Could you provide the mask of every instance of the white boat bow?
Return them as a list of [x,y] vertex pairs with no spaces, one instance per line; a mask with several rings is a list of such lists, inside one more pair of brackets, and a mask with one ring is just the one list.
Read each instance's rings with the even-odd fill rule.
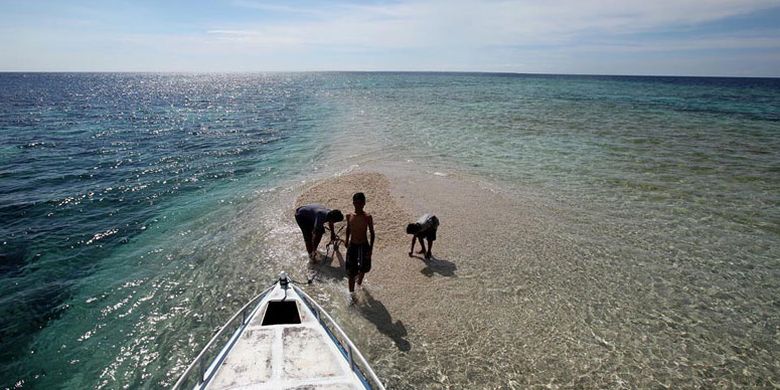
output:
[[304,292],[290,281],[286,274],[282,272],[276,284],[255,297],[233,316],[209,342],[176,383],[173,389],[321,389],[325,390],[358,389],[384,389],[383,385],[360,352],[329,314]]

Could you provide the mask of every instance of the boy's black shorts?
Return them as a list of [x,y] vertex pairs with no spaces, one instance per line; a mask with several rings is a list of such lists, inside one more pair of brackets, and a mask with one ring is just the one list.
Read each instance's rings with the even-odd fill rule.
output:
[[437,237],[436,232],[437,234],[437,229],[429,229],[427,230],[422,232],[416,235],[419,239],[425,238],[430,241],[435,241]]
[[356,275],[360,272],[367,273],[371,270],[371,265],[370,246],[368,243],[358,244],[351,243],[347,249],[347,257],[345,265],[348,277],[352,277]]

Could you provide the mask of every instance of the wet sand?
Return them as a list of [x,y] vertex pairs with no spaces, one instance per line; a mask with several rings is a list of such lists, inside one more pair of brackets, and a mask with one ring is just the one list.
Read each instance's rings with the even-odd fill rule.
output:
[[[728,306],[701,305],[692,294],[701,295],[690,272],[670,273],[662,255],[654,262],[642,261],[637,252],[643,236],[640,231],[624,231],[613,221],[595,219],[584,210],[531,192],[494,186],[490,182],[458,173],[440,173],[418,170],[410,163],[396,163],[357,168],[350,173],[318,181],[302,190],[295,204],[318,202],[350,212],[352,193],[363,190],[368,198],[366,210],[374,215],[378,237],[372,267],[356,305],[349,306],[345,274],[333,261],[322,279],[309,288],[344,327],[390,389],[617,388],[728,387],[751,377],[753,386],[770,386],[774,369],[762,364],[772,353],[764,343],[746,344],[743,336],[728,325],[735,321]],[[411,238],[404,233],[405,225],[427,211],[436,214],[442,220],[431,262],[407,255]],[[701,312],[715,313],[716,322],[703,319]],[[761,340],[761,331],[753,329],[749,340]]]
[[[350,308],[341,299],[331,308],[346,326],[390,388],[460,388],[477,385],[481,388],[508,388],[539,384],[537,375],[551,379],[549,371],[561,366],[545,344],[563,337],[557,329],[577,321],[561,321],[572,304],[563,302],[559,290],[551,295],[551,268],[544,263],[551,258],[567,258],[566,248],[549,245],[549,231],[554,228],[530,205],[524,205],[479,181],[428,172],[378,168],[323,180],[304,190],[296,201],[296,206],[317,202],[352,213],[351,195],[359,190],[367,194],[366,211],[374,215],[377,237],[372,270],[368,275],[357,305]],[[434,212],[442,220],[431,261],[425,261],[420,255],[408,256],[411,237],[405,234],[405,225],[426,212]],[[331,288],[343,296],[346,291],[346,279],[335,277]],[[338,275],[335,260],[328,274]]]

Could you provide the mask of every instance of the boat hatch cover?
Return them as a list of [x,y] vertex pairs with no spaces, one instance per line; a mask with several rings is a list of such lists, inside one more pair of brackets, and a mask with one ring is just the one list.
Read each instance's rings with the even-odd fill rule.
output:
[[272,301],[268,303],[266,312],[262,322],[262,326],[289,324],[300,324],[301,320],[298,309],[298,306],[295,301]]

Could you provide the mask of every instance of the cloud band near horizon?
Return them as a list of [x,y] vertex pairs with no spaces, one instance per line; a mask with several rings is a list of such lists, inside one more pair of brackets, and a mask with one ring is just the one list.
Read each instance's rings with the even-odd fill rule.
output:
[[45,1],[33,3],[13,0],[0,2],[0,71],[295,71],[318,70],[402,70],[489,71],[544,73],[647,74],[746,76],[780,76],[780,2],[761,0],[730,1],[625,1],[621,2],[550,0],[543,2],[511,0],[501,1],[441,0],[357,2],[274,1],[154,2]]

